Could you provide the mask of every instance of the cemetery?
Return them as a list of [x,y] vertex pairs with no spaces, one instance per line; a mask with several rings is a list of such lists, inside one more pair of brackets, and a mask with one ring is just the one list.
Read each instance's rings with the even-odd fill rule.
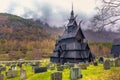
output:
[[[119,59],[115,59],[114,61],[110,61],[113,59],[105,59],[105,61],[103,63],[99,62],[99,59],[96,59],[97,65],[94,65],[94,63],[89,63],[91,64],[86,63],[82,64],[84,63],[75,64],[67,63],[63,65],[64,64],[58,64],[60,65],[52,63],[51,63],[49,59],[45,59],[41,62],[37,62],[38,63],[40,64],[38,65],[30,65],[32,64],[36,64],[36,62],[25,63],[22,63],[22,67],[16,66],[16,69],[12,69],[13,64],[16,64],[14,63],[10,63],[12,64],[8,66],[5,65],[7,64],[1,64],[0,71],[1,71],[0,76],[0,80],[92,80],[90,79],[99,80],[103,80],[104,77],[104,80],[108,80],[113,77],[113,79],[114,80],[119,80],[119,78],[120,77],[115,77],[114,76],[118,74],[118,76],[119,76],[120,73],[119,70],[120,69],[119,64],[120,63]],[[17,64],[15,65],[19,64],[21,63],[16,63]],[[85,66],[86,67],[81,67],[81,66]],[[35,67],[34,69],[33,71],[33,67]],[[113,64],[111,67],[112,62]],[[2,68],[5,67],[6,69]],[[112,72],[117,71],[114,73]],[[101,76],[103,77],[100,77]]]

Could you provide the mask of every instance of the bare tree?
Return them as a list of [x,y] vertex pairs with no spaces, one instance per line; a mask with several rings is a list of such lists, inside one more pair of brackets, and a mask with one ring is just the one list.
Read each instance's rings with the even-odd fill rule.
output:
[[91,21],[92,23],[91,27],[92,26],[93,28],[93,25],[96,31],[100,31],[104,30],[106,26],[114,26],[116,23],[117,25],[117,23],[120,19],[120,0],[101,0],[102,4],[101,6],[96,8],[97,10],[97,14],[93,17]]

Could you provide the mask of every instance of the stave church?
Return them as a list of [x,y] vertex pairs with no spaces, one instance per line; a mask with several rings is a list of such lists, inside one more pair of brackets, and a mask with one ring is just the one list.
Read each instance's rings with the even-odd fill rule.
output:
[[63,64],[68,62],[71,63],[89,62],[93,61],[94,57],[93,54],[92,54],[88,44],[85,40],[85,37],[81,29],[81,22],[78,26],[76,19],[76,16],[74,16],[73,6],[72,9],[70,16],[69,21],[65,30],[62,36],[60,36],[56,42],[54,51],[53,52],[53,53],[50,58],[50,61],[54,63],[61,63]]

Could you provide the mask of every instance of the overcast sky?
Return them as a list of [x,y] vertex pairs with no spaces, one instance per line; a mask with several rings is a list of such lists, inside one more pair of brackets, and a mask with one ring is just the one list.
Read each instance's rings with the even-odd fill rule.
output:
[[72,4],[73,2],[74,10],[75,14],[77,14],[79,18],[88,18],[95,14],[95,8],[97,4],[98,6],[98,3],[94,0],[0,0],[0,12],[3,13],[9,13],[13,14],[26,18],[32,18],[37,19],[41,18],[40,19],[47,22],[51,25],[53,25],[62,26],[65,22],[69,18]]

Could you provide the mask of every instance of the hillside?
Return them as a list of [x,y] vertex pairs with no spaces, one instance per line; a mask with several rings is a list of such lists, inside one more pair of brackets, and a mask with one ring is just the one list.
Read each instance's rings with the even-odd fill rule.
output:
[[49,35],[45,29],[44,30],[42,26],[35,23],[34,21],[22,18],[18,16],[5,13],[0,13],[0,39],[15,40],[30,40],[34,41],[33,40],[35,41],[44,39],[49,38],[50,38],[50,33]]
[[15,60],[20,58],[31,59],[41,59],[41,57],[49,56],[52,51],[54,47],[55,38],[45,29],[43,27],[45,26],[38,24],[32,20],[28,19],[25,19],[15,15],[4,13],[0,13],[0,60]]

